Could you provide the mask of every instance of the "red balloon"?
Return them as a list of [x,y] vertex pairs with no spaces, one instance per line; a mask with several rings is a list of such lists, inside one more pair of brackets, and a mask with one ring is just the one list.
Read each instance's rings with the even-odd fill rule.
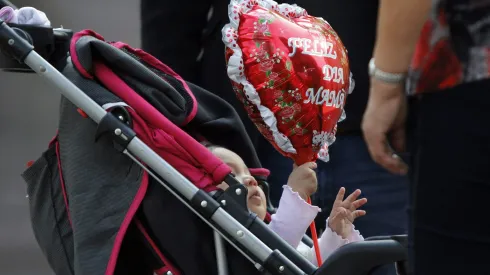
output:
[[252,120],[259,130],[273,145],[282,154],[293,159],[298,165],[319,159],[328,161],[328,147],[335,139],[336,126],[338,121],[343,118],[344,107],[347,96],[355,87],[350,70],[346,49],[337,34],[329,24],[321,18],[309,16],[305,10],[295,5],[279,4],[271,0],[232,0],[228,10],[230,21],[222,30],[222,37],[226,47],[227,72],[238,98],[243,104]]

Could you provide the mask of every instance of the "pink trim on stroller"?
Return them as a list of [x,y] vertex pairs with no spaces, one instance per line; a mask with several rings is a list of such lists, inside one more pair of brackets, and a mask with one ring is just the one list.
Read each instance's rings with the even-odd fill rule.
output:
[[170,75],[180,81],[189,95],[192,99],[193,103],[193,107],[191,112],[184,122],[184,126],[191,121],[195,116],[197,112],[198,106],[197,100],[189,87],[185,81],[176,73],[169,67],[151,55],[147,53],[140,49],[131,48],[128,44],[121,42],[110,43],[117,48],[121,49],[125,49],[134,54],[138,56],[145,62],[167,74]]
[[270,171],[268,169],[262,168],[249,168],[250,173],[254,176],[259,176],[266,177],[266,178],[270,175]]
[[143,225],[140,221],[136,219],[135,223],[137,227],[143,235],[159,258],[164,264],[164,266],[154,272],[158,275],[163,275],[168,273],[165,273],[169,271],[173,274],[176,275],[180,275],[180,273],[163,254],[152,239],[151,238]]
[[[193,106],[192,110],[185,120],[184,124],[179,126],[183,126],[190,122],[195,116],[197,112],[198,106],[197,101],[191,90],[185,81],[176,73],[171,68],[164,64],[160,61],[149,54],[139,49],[132,48],[128,44],[120,42],[109,43],[119,49],[125,49],[141,58],[143,61],[180,81],[191,98],[193,102]],[[104,37],[97,33],[91,30],[85,30],[78,32],[74,35],[70,45],[70,53],[72,61],[77,70],[86,78],[93,79],[93,75],[86,70],[81,64],[76,53],[76,43],[81,37],[86,36],[91,36],[100,40],[105,41]]]
[[55,139],[54,146],[56,146],[55,150],[56,150],[57,163],[59,172],[60,181],[62,192],[63,198],[67,213],[67,217],[71,227],[72,225],[70,214],[68,199],[66,190],[65,183],[62,171],[61,161],[60,150],[60,146],[56,135]]
[[117,234],[115,239],[113,248],[109,260],[106,271],[105,275],[113,275],[115,270],[120,249],[125,236],[126,232],[136,213],[146,193],[149,181],[148,172],[144,171],[140,187],[137,192],[135,197],[123,221]]
[[178,127],[172,123],[149,103],[136,93],[109,68],[104,64],[100,62],[95,62],[94,67],[95,74],[100,82],[129,105],[132,109],[128,109],[132,117],[135,132],[138,133],[138,137],[152,148],[155,152],[161,156],[175,168],[192,182],[199,188],[208,192],[216,190],[215,185],[221,183],[224,179],[231,171],[231,169],[200,144]]
[[88,72],[85,69],[81,64],[79,60],[78,56],[76,53],[76,42],[82,37],[88,35],[92,36],[102,41],[106,41],[105,40],[101,35],[90,30],[84,30],[74,34],[70,44],[70,57],[72,61],[73,64],[77,70],[82,76],[89,79],[93,79],[93,76]]
[[63,199],[67,213],[68,223],[69,221],[71,227],[73,225],[72,224],[70,216],[69,206],[67,193],[63,175],[62,170],[61,162],[60,149],[58,138],[58,131],[55,136],[51,139],[47,147],[56,146],[55,150],[57,161],[58,170]]
[[[75,34],[71,42],[70,51],[72,61],[77,70],[85,77],[91,79],[95,76],[104,86],[130,106],[128,110],[133,117],[136,126],[135,130],[139,137],[181,173],[194,183],[197,187],[209,192],[217,189],[213,185],[220,184],[231,171],[231,169],[181,129],[171,122],[123,81],[109,68],[101,62],[95,62],[93,72],[87,71],[79,61],[76,50],[76,44],[79,39],[85,36],[91,36],[104,42],[104,38],[91,30],[85,30]],[[187,120],[192,119],[197,111],[197,103],[195,98],[188,86],[176,73],[159,61],[140,50],[134,49],[123,43],[112,43],[116,48],[124,48],[136,54],[151,65],[175,77],[182,82],[193,101],[193,110]]]

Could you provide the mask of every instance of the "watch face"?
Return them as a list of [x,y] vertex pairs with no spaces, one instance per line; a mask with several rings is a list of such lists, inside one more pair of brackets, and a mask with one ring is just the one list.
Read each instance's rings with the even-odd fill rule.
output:
[[374,61],[374,58],[372,58],[369,63],[368,68],[368,73],[371,77],[373,75],[376,69]]

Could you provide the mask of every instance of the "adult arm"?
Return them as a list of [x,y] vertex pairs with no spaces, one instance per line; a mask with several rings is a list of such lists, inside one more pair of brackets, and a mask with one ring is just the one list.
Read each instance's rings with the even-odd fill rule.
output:
[[[403,83],[391,84],[372,78],[368,103],[363,119],[362,128],[369,151],[374,161],[394,173],[403,174],[407,173],[407,166],[394,151],[405,151],[405,136],[406,102]],[[387,73],[404,73],[408,71],[411,59],[422,28],[428,17],[432,4],[432,0],[381,0],[379,9],[377,35],[374,52],[375,63],[377,68]]]
[[408,70],[412,56],[422,28],[428,17],[428,14],[432,6],[432,0],[381,0],[379,7],[376,43],[375,41],[374,57],[376,61],[376,66],[381,70],[392,73],[404,73]]

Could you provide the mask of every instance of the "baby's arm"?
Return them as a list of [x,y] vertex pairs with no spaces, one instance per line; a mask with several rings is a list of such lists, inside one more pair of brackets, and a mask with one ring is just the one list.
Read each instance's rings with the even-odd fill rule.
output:
[[[272,217],[269,228],[281,237],[293,247],[294,247],[313,264],[317,265],[314,247],[310,248],[301,242],[302,238],[309,226],[320,210],[318,207],[310,205],[303,200],[298,193],[293,191],[291,187],[287,186],[283,186],[283,191],[277,212]],[[320,253],[325,261],[335,250],[344,245],[351,242],[360,241],[364,240],[358,231],[353,228],[346,240],[327,227],[319,240]]]
[[[357,209],[366,203],[368,199],[357,199],[361,193],[360,189],[355,191],[344,200],[345,188],[341,188],[339,191],[332,207],[332,211],[326,222],[327,226],[325,231],[319,240],[320,252],[323,260],[327,259],[335,250],[344,245],[351,242],[360,241],[365,240],[355,228],[354,229],[353,221],[358,217],[365,215],[365,210],[359,210]],[[309,253],[314,253],[313,248]]]
[[269,224],[269,228],[276,233],[294,248],[298,247],[305,232],[320,210],[318,207],[310,205],[303,200],[297,192],[294,192],[290,186],[283,186],[283,191],[278,208],[275,214],[272,215],[271,220]]
[[316,174],[312,169],[317,168],[315,163],[309,162],[298,167],[294,166],[293,170],[288,180],[287,186],[283,186],[283,191],[277,211],[272,217],[269,227],[287,242],[291,245],[296,248],[299,244],[305,232],[320,210],[318,207],[310,205],[304,200],[316,191],[317,187],[317,181]]
[[[302,238],[309,226],[314,220],[320,209],[307,203],[306,199],[316,191],[317,187],[317,181],[315,172],[311,169],[317,168],[315,163],[306,163],[298,167],[295,167],[288,180],[288,185],[283,187],[283,191],[277,212],[272,217],[269,228],[275,232],[288,243],[295,248],[313,263],[317,265],[315,254],[315,250],[301,243]],[[327,221],[327,226],[326,230],[319,240],[320,252],[324,261],[334,251],[341,246],[351,242],[364,240],[363,238],[347,218],[352,216],[352,221],[362,212],[356,211],[352,212],[342,208],[352,206],[356,209],[366,203],[365,199],[354,201],[360,193],[360,191],[356,192],[343,202],[343,197],[345,190],[343,187],[339,192],[333,207],[337,213],[333,218],[331,222]],[[342,236],[335,233],[340,232]]]

